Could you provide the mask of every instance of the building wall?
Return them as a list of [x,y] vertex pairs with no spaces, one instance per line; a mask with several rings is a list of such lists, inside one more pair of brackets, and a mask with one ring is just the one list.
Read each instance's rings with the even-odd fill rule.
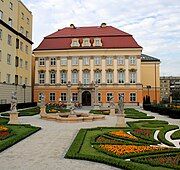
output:
[[[0,24],[0,28],[2,31],[2,37],[0,40],[0,48],[2,55],[0,61],[0,83],[3,83],[3,87],[6,88],[5,93],[2,94],[4,95],[0,95],[0,101],[3,100],[7,100],[5,101],[10,102],[8,98],[9,98],[9,91],[11,94],[13,86],[16,82],[15,81],[15,75],[18,76],[18,85],[23,86],[21,85],[26,84],[27,88],[32,88],[31,81],[31,66],[32,44],[32,14],[24,5],[21,1],[17,0],[13,0],[13,1],[0,1],[0,9],[3,13],[3,17]],[[12,35],[12,41],[11,45],[7,44],[8,35]],[[9,65],[7,62],[7,54],[11,54],[11,62]],[[27,96],[28,100],[31,99],[31,90],[27,90]],[[19,102],[23,97],[23,95],[19,89],[17,96],[20,96]],[[12,20],[12,26],[7,26],[9,19],[10,17]],[[19,59],[19,65],[15,66],[16,61],[16,57],[18,57]],[[7,74],[10,74],[10,82],[7,82]],[[19,48],[17,48],[17,39],[19,39]],[[20,59],[22,60],[22,68],[20,65]],[[21,41],[23,45],[21,50],[20,45]],[[12,3],[12,9],[10,9],[10,2]],[[27,69],[25,66],[25,62],[27,62]],[[24,18],[22,18],[22,13],[24,14]],[[21,27],[23,27],[23,31],[22,33]],[[26,34],[26,31],[28,31],[28,34]],[[27,47],[28,50],[26,50],[26,45]]]
[[[151,102],[159,103],[160,99],[160,81],[159,64],[161,63],[157,62],[141,62],[141,78],[143,86],[143,96],[150,95]],[[151,86],[152,87],[148,89],[147,86]]]

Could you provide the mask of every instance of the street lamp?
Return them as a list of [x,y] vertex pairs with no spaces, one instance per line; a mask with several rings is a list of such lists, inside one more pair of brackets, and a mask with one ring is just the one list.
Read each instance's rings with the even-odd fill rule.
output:
[[148,97],[149,95],[149,89],[151,89],[151,86],[149,85],[147,85],[148,93]]
[[24,104],[25,102],[25,94],[26,84],[23,84],[22,87],[24,90]]

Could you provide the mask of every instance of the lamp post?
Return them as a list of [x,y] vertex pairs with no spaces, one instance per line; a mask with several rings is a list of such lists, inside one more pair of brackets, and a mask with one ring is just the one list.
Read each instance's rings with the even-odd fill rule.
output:
[[148,97],[149,95],[149,89],[151,89],[151,86],[149,85],[147,85],[148,93]]
[[24,90],[24,104],[25,102],[25,94],[26,84],[23,84],[22,87]]

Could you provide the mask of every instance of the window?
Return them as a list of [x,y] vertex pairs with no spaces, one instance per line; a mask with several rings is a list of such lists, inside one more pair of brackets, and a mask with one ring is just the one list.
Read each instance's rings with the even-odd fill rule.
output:
[[0,40],[2,40],[2,29],[0,29]]
[[42,100],[42,96],[44,96],[44,93],[40,92],[42,93],[39,93],[39,97],[38,98],[40,102]]
[[8,45],[12,45],[12,36],[8,34],[8,40],[7,41]]
[[113,94],[111,93],[107,93],[107,102],[111,101],[110,100],[113,96]]
[[9,54],[7,54],[7,64],[11,65],[11,55]]
[[95,71],[94,76],[94,82],[98,84],[102,83],[101,82],[101,73],[98,69],[98,71]]
[[93,46],[102,46],[101,38],[94,38],[94,41]]
[[23,51],[23,42],[20,42],[20,50]]
[[3,17],[3,13],[0,9],[0,18],[2,21]]
[[123,56],[119,56],[117,59],[118,66],[119,65],[124,65],[124,57]]
[[17,55],[15,58],[15,67],[18,67],[19,65],[19,57]]
[[130,100],[131,102],[135,102],[136,100],[136,93],[130,93]]
[[20,66],[22,69],[23,65],[23,59],[20,59]]
[[74,102],[78,101],[78,93],[72,93],[72,101]]
[[106,65],[112,65],[113,58],[111,57],[107,57],[106,60]]
[[0,50],[0,62],[2,59],[2,50]]
[[16,38],[16,49],[19,49],[19,40],[20,39]]
[[123,71],[119,71],[118,74],[118,82],[122,84],[123,83],[125,83],[125,72]]
[[9,7],[12,11],[13,9],[13,3],[11,1],[9,4]]
[[26,44],[25,51],[27,55],[28,53],[28,46]]
[[90,39],[88,38],[83,38],[83,41],[82,46],[91,46]]
[[71,47],[79,47],[80,46],[79,39],[74,38],[73,40],[72,38]]
[[56,75],[55,71],[51,71],[50,74],[50,82],[51,84],[55,84],[56,82]]
[[83,65],[89,65],[89,57],[83,57]]
[[45,64],[45,58],[39,58],[39,66],[44,66]]
[[134,56],[130,56],[129,59],[130,65],[136,65],[136,57]]
[[7,74],[6,82],[9,84],[12,82],[10,80],[11,76],[10,74]]
[[28,17],[27,19],[27,25],[28,23],[28,26],[30,21]]
[[23,34],[24,33],[24,29],[21,25],[20,29],[20,33]]
[[62,57],[61,60],[61,65],[67,65],[67,57]]
[[100,65],[101,63],[101,58],[99,57],[94,57],[94,65]]
[[55,93],[50,93],[50,101],[55,101]]
[[28,61],[25,61],[25,69],[28,70]]
[[89,84],[90,78],[89,70],[88,72],[87,70],[83,72],[83,84]]
[[118,99],[119,101],[122,95],[124,100],[124,93],[119,93],[118,95]]
[[66,84],[67,82],[67,72],[65,71],[61,71],[61,82],[62,84]]
[[25,79],[25,83],[27,86],[28,82],[28,79],[26,77]]
[[21,13],[21,19],[24,19],[24,13]]
[[72,57],[72,65],[78,65],[78,57]]
[[27,32],[26,30],[26,36],[28,39],[29,34],[28,30]]
[[97,99],[99,103],[100,101],[101,103],[101,93],[98,93]]
[[61,93],[61,101],[66,101],[66,93]]
[[56,58],[54,57],[52,57],[50,61],[51,66],[55,66],[56,64]]
[[12,26],[12,19],[10,18],[9,17],[8,24],[11,28]]
[[74,70],[72,73],[72,84],[77,84],[78,82],[78,74],[77,70]]
[[113,83],[113,71],[109,70],[106,72],[106,77],[108,85],[109,84]]
[[134,71],[130,71],[130,83],[136,83],[136,72]]
[[39,84],[44,84],[45,82],[45,73],[43,72],[39,72]]
[[20,76],[20,85],[22,85],[22,76]]

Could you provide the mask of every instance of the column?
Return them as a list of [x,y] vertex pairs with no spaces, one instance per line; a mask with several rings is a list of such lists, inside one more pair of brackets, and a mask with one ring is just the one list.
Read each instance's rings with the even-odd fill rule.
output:
[[79,57],[79,80],[82,84],[82,57]]
[[38,58],[35,58],[35,84],[38,84],[39,83],[38,79],[39,81],[38,69],[39,65],[38,64]]
[[137,83],[140,84],[141,82],[141,60],[139,55],[137,58],[137,74],[136,72],[137,76]]
[[67,62],[68,66],[67,77],[67,82],[71,82],[71,58],[73,57],[68,57],[67,59],[68,61]]
[[125,56],[125,83],[129,83],[129,57],[127,56]]
[[90,74],[90,84],[93,80],[94,82],[94,63],[92,55],[90,58],[90,69],[91,67]]
[[117,84],[118,83],[117,76],[117,56],[115,56],[114,59],[114,83]]
[[50,75],[49,70],[49,57],[44,58],[46,59],[46,71],[45,76],[46,74],[45,84],[50,84],[50,80],[49,73]]
[[106,57],[104,55],[102,58],[102,83],[105,84],[106,82],[106,70],[105,72],[106,64]]
[[61,58],[57,57],[56,66],[57,64],[57,69],[56,80],[56,84],[60,84],[60,59]]

